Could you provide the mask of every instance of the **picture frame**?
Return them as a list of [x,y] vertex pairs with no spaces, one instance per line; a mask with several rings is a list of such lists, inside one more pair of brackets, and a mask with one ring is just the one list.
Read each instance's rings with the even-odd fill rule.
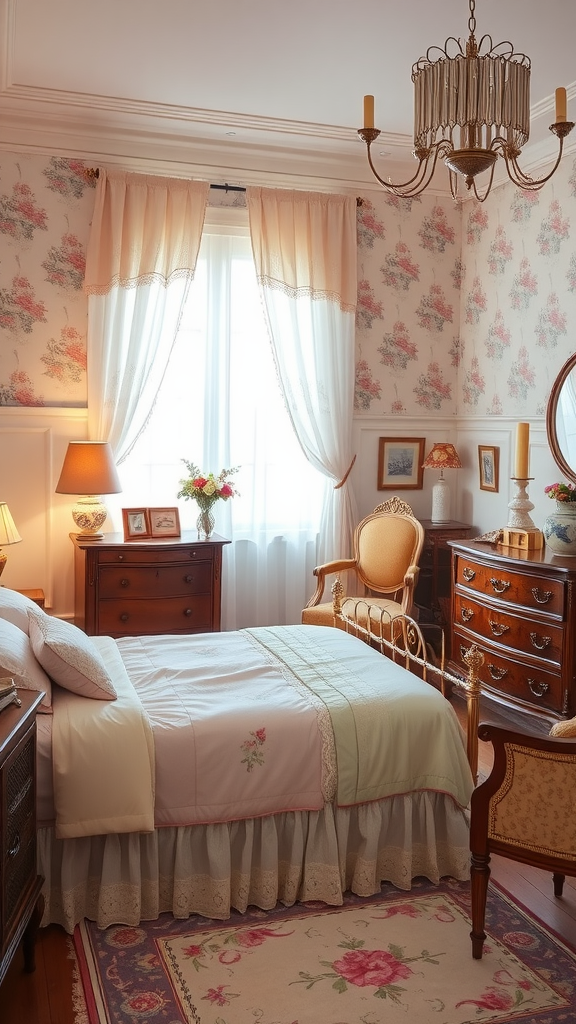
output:
[[181,534],[179,515],[179,511],[177,507],[148,508],[150,527],[150,533],[152,538],[179,538]]
[[415,437],[406,438],[383,437],[379,439],[377,490],[419,490],[423,488],[423,467],[425,448],[425,438]]
[[479,482],[480,490],[495,492],[499,492],[499,447],[483,445],[478,445],[479,469]]
[[151,535],[150,530],[150,523],[147,508],[129,508],[127,509],[122,509],[124,536],[125,541],[149,539]]

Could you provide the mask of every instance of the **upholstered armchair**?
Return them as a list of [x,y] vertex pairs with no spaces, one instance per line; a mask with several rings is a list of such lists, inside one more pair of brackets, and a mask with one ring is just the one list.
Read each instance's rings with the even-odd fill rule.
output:
[[491,741],[494,749],[494,766],[488,779],[474,791],[471,800],[471,846],[472,956],[481,959],[485,935],[484,929],[490,856],[494,853],[553,873],[554,896],[561,897],[565,876],[576,876],[576,739],[516,732],[490,724],[482,724],[479,729],[479,739]]
[[[323,600],[328,577],[333,577],[340,581],[343,575],[350,572],[355,582],[356,595],[367,598],[357,605],[356,621],[366,628],[368,615],[372,613],[380,619],[382,611],[388,621],[400,613],[411,614],[419,570],[418,564],[424,541],[424,530],[408,504],[397,497],[393,497],[375,508],[371,514],[360,522],[354,533],[354,558],[337,560],[315,567],[314,574],[317,578],[317,588],[302,613],[302,623],[316,625],[341,625],[334,618],[333,600]],[[342,597],[342,610],[345,614],[355,599]]]

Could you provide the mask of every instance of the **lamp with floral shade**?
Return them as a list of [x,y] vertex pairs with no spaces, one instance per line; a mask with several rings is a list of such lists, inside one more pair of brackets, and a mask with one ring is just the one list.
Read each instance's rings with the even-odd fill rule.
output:
[[451,521],[451,495],[449,486],[443,475],[444,469],[455,469],[462,468],[462,464],[458,454],[453,444],[446,442],[434,444],[423,464],[424,469],[434,468],[440,470],[440,477],[434,486],[432,492],[432,503],[431,522],[436,523],[445,523]]

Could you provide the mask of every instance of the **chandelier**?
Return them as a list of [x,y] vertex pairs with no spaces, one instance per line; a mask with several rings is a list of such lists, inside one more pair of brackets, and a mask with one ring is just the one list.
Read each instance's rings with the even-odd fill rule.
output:
[[[457,198],[459,178],[463,178],[467,189],[482,203],[491,190],[498,156],[503,157],[508,176],[515,185],[526,190],[538,190],[552,177],[561,160],[564,140],[575,124],[566,120],[566,89],[557,88],[555,123],[549,127],[559,140],[559,151],[555,164],[545,177],[535,180],[521,170],[517,160],[529,137],[530,123],[530,60],[526,55],[514,53],[513,43],[503,42],[494,46],[491,36],[485,35],[476,43],[475,0],[469,0],[469,37],[464,48],[461,40],[451,37],[446,40],[444,48],[432,47],[412,67],[412,79],[414,86],[414,156],[419,161],[415,175],[406,182],[395,184],[379,175],[372,160],[371,146],[381,133],[374,126],[374,96],[364,96],[364,127],[358,130],[359,137],[366,143],[369,166],[377,179],[389,192],[401,197],[414,197],[424,191],[431,182],[440,157],[448,168],[452,197]],[[488,172],[487,183],[478,191],[476,177]]]

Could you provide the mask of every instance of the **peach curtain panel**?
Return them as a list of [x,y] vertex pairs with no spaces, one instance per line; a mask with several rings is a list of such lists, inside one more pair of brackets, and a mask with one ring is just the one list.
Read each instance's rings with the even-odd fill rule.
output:
[[100,170],[86,261],[85,291],[90,294],[105,294],[114,286],[126,288],[155,280],[165,285],[177,276],[193,276],[200,244],[210,183],[113,171]]
[[307,294],[314,298],[323,298],[337,303],[343,311],[355,312],[357,300],[356,221],[356,199],[348,196],[299,191],[250,188],[249,193],[252,244],[257,273],[261,282],[268,287],[281,289],[294,297]]

